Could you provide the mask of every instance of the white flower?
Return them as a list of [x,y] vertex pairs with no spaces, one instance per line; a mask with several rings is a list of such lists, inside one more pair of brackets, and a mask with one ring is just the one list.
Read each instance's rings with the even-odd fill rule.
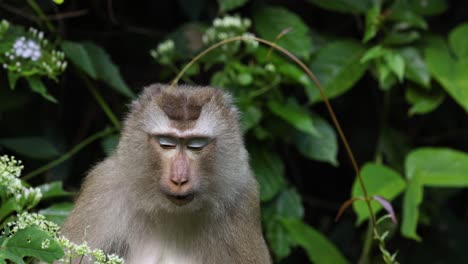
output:
[[36,61],[42,56],[42,52],[41,51],[40,46],[38,43],[31,39],[27,39],[24,37],[20,37],[14,42],[13,47],[13,52],[17,57],[21,57],[25,59],[31,59],[32,61]]
[[46,239],[42,241],[41,246],[42,249],[46,249],[49,248],[50,244],[50,240],[48,239]]

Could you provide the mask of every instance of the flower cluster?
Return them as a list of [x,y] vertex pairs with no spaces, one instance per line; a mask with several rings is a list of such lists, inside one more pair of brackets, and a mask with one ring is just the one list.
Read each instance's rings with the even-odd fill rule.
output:
[[[245,40],[246,44],[247,44],[253,48],[255,48],[258,46],[258,42],[253,39],[253,34],[248,32],[248,30],[251,26],[251,21],[246,18],[241,18],[238,16],[226,16],[222,18],[216,18],[213,22],[212,26],[206,30],[205,34],[202,37],[202,41],[206,44],[211,44],[236,36],[244,36],[248,39]],[[227,45],[223,45],[222,49],[227,49]]]
[[35,226],[48,233],[50,236],[54,237],[58,234],[59,226],[51,221],[46,220],[45,216],[35,213],[22,212],[24,213],[19,214],[16,220],[11,222],[7,223],[8,233],[3,234],[10,237],[20,230],[24,229],[28,227]]
[[42,194],[39,188],[35,188],[31,187],[28,188],[24,187],[20,179],[18,178],[21,172],[24,167],[21,162],[22,161],[18,161],[13,157],[9,157],[5,155],[0,157],[0,186],[6,190],[6,195],[7,197],[11,196],[15,197],[16,202],[18,206],[18,210],[27,209],[31,208],[37,204],[40,200],[42,198]]
[[21,76],[41,75],[45,75],[51,78],[55,78],[65,70],[67,66],[67,62],[64,59],[64,53],[53,49],[48,40],[44,37],[44,33],[33,28],[31,28],[25,34],[23,30],[10,27],[8,22],[3,19],[0,23],[0,39],[5,43],[11,43],[9,48],[0,55],[0,62],[4,68]]
[[90,260],[93,259],[95,264],[120,264],[125,263],[123,259],[114,254],[107,255],[100,249],[96,249],[92,250],[85,242],[79,245],[69,241],[68,239],[62,236],[57,238],[57,241],[61,246],[66,254],[57,263],[68,263],[70,259],[79,258],[83,257]]
[[169,39],[161,43],[154,49],[150,51],[150,55],[161,64],[169,64],[172,60],[175,54],[175,45],[173,40]]

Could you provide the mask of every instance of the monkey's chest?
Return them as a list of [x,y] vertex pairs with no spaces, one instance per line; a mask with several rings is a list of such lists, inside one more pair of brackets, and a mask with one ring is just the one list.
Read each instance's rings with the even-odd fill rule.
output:
[[159,241],[154,239],[146,239],[141,241],[135,247],[131,248],[126,261],[127,264],[201,264],[201,262],[197,260],[198,258],[196,252],[193,248],[189,248],[185,245],[181,245],[176,243]]

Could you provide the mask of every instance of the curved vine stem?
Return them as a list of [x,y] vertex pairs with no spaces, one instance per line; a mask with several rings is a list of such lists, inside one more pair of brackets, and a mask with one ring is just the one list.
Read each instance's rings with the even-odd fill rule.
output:
[[236,36],[218,42],[204,50],[196,56],[188,63],[184,67],[171,83],[168,89],[170,90],[176,84],[191,65],[210,52],[219,47],[228,43],[239,41],[251,41],[253,40],[259,42],[279,51],[296,63],[312,80],[318,89],[334,124],[338,132],[340,138],[346,150],[346,151],[364,194],[365,199],[371,218],[372,223],[375,228],[376,224],[376,219],[372,209],[371,200],[360,174],[360,169],[346,137],[336,116],[327,96],[326,95],[318,79],[304,63],[289,51],[273,42],[253,36]]

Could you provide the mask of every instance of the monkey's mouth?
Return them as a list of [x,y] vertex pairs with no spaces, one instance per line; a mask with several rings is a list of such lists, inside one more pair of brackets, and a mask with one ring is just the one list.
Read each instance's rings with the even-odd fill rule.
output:
[[187,204],[193,200],[195,195],[190,193],[188,194],[180,195],[170,194],[166,194],[169,200],[178,206],[182,206]]

